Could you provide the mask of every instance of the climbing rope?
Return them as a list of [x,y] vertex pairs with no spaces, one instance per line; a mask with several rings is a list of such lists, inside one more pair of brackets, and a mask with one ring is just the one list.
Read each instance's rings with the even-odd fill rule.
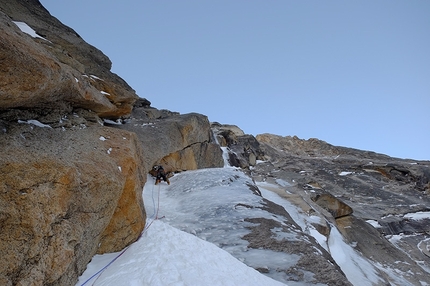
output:
[[[158,220],[158,215],[160,200],[160,186],[159,184],[157,190],[158,194],[157,203],[157,207],[155,206],[154,191],[154,185],[152,185],[151,195],[152,199],[153,207],[154,212],[148,220],[150,220],[150,223],[145,225],[145,226],[143,230],[138,237],[136,241],[138,241],[149,228],[155,220]],[[125,248],[106,265],[97,272],[94,274],[84,282],[81,286],[85,285],[95,277],[97,276],[97,277],[91,285],[94,286],[96,282],[101,276],[106,269],[112,264],[122,255],[126,252],[131,245],[130,245]]]

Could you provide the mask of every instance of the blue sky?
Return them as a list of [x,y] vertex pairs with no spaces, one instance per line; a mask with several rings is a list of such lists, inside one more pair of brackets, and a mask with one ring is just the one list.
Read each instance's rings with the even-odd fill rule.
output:
[[284,136],[295,135],[302,139],[317,138],[335,145],[374,151],[396,157],[430,160],[430,1],[398,1],[394,0],[364,1],[245,1],[241,0],[151,1],[127,0],[123,1],[79,0],[73,1],[41,0],[42,4],[58,19],[72,28],[88,42],[103,51],[113,62],[112,70],[129,83],[139,96],[149,99],[154,107],[183,113],[196,112],[207,115],[211,121],[236,125],[249,134],[271,133]]

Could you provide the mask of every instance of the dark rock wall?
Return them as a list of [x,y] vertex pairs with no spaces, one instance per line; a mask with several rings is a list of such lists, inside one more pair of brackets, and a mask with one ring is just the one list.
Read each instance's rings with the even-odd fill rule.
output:
[[[387,285],[399,283],[392,273],[393,268],[404,284],[418,285],[429,282],[430,256],[426,250],[429,246],[429,219],[414,220],[404,214],[430,210],[430,162],[394,158],[381,154],[349,148],[334,146],[317,139],[302,140],[295,136],[282,136],[267,134],[254,136],[243,134],[237,126],[216,124],[212,126],[221,145],[227,148],[230,164],[243,168],[257,182],[266,182],[272,185],[272,190],[306,214],[320,217],[320,222],[312,223],[316,230],[329,239],[333,228],[338,229],[346,242],[377,267],[378,275]],[[271,232],[266,230],[267,220],[254,221],[253,233],[245,237],[256,248],[260,247],[276,250],[283,247],[293,252],[301,248],[275,244],[271,245]],[[317,263],[296,264],[298,274],[304,269],[315,274],[321,283],[335,284],[331,279],[338,276],[337,272],[324,267],[328,275],[321,277]],[[256,164],[248,154],[253,154],[261,161]],[[390,240],[393,235],[399,235],[393,244]],[[304,232],[302,240],[308,241]],[[257,241],[256,236],[265,238]],[[379,224],[375,229],[374,224]]]
[[[417,241],[428,241],[430,228],[427,220],[412,220],[404,218],[404,214],[430,210],[430,162],[399,159],[372,152],[334,146],[316,139],[302,140],[296,137],[263,134],[256,137],[260,144],[260,151],[267,154],[267,160],[253,168],[251,174],[256,181],[267,181],[276,184],[277,178],[289,183],[281,187],[292,196],[298,196],[304,204],[297,202],[297,197],[292,202],[310,213],[318,215],[335,226],[342,234],[346,241],[365,257],[374,263],[387,268],[396,269],[405,277],[405,282],[417,285],[423,281],[429,282],[425,269],[429,269],[430,259],[418,246]],[[403,234],[402,247],[392,244],[389,240],[393,234]],[[379,275],[385,279],[387,283],[394,283],[383,270]],[[326,231],[327,227],[322,226],[318,228],[323,235],[330,236]],[[376,221],[381,227],[375,228],[366,221]]]

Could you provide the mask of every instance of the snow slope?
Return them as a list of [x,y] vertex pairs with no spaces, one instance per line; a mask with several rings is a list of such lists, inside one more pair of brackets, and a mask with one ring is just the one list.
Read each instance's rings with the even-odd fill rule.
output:
[[[148,215],[152,215],[148,220],[147,227],[139,240],[130,246],[123,252],[100,255],[96,255],[88,266],[76,285],[193,285],[285,285],[262,274],[241,262],[222,249],[193,235],[177,229],[164,222],[167,218],[155,220],[158,204],[158,191],[166,191],[167,187],[162,184],[154,188],[154,180],[149,177],[144,192]],[[171,187],[182,188],[189,186],[190,180],[177,180],[173,178]],[[173,207],[174,202],[160,200],[160,215],[163,209],[168,209]],[[195,177],[199,171],[187,172]],[[96,273],[105,267],[111,263],[106,269],[99,274]]]
[[[225,167],[182,172],[172,177],[170,187],[163,182],[154,187],[154,179],[149,176],[143,192],[146,210],[149,217],[147,225],[140,239],[123,252],[95,256],[85,272],[80,278],[77,285],[283,285],[307,285],[302,282],[287,281],[282,271],[271,271],[264,276],[253,268],[272,269],[293,266],[300,258],[296,255],[268,250],[247,248],[248,242],[241,238],[248,233],[246,218],[263,217],[275,219],[273,215],[260,208],[262,197],[254,195],[250,186],[252,180],[239,170],[231,167]],[[270,191],[267,183],[258,183],[259,188],[264,198],[284,207],[299,226],[318,241],[332,256],[353,285],[377,285],[383,282],[377,271],[381,266],[373,265],[346,243],[334,227],[329,239],[319,234],[311,224],[314,218],[303,214],[289,202]],[[396,274],[395,270],[384,269],[385,272],[401,285],[405,281]],[[110,263],[109,268],[97,273]],[[271,230],[277,235],[276,230]]]
[[[84,285],[130,285],[134,286],[141,285],[284,285],[263,275],[239,261],[226,252],[212,244],[170,226],[160,220],[155,220],[136,243],[132,244],[126,251],[103,272],[89,281]],[[120,253],[107,254],[95,256],[85,272],[80,278],[77,285],[83,285],[87,279],[106,265]]]

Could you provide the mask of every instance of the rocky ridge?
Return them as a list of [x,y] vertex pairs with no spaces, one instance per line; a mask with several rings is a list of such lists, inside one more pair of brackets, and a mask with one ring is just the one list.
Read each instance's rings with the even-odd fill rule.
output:
[[[36,0],[15,0],[13,1],[2,1],[0,9],[0,28],[2,32],[0,36],[0,52],[2,56],[2,62],[0,76],[0,103],[3,108],[29,108],[40,107],[44,109],[53,109],[66,108],[71,106],[89,109],[104,117],[117,118],[121,116],[127,116],[131,111],[134,102],[138,97],[129,85],[118,76],[110,71],[112,65],[108,57],[96,48],[88,44],[74,31],[50,15],[48,11]],[[30,36],[17,25],[22,22],[36,32],[37,37]]]
[[[229,151],[230,163],[234,165],[244,167],[257,184],[266,182],[277,187],[271,189],[310,216],[320,216],[320,221],[314,223],[314,227],[329,240],[332,229],[338,229],[346,242],[378,268],[378,276],[383,279],[382,285],[419,285],[429,283],[430,263],[430,236],[429,219],[413,219],[409,214],[430,211],[430,162],[393,158],[382,154],[343,147],[334,146],[317,139],[302,140],[296,137],[262,134],[251,140],[249,135],[235,132],[237,127],[226,133],[227,126],[221,127],[216,123],[214,127],[225,146]],[[261,223],[259,236],[264,238],[254,248],[278,249],[277,242],[271,238],[271,231],[264,232],[265,226]],[[388,270],[394,269],[403,278],[394,277]],[[318,269],[302,268],[317,273]],[[254,157],[262,160],[255,164]]]

